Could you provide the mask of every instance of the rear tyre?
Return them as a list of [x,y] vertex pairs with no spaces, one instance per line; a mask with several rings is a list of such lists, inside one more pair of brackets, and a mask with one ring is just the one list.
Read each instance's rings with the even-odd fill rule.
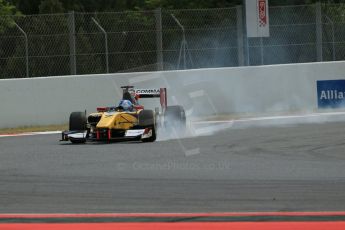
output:
[[169,129],[176,128],[180,130],[181,131],[185,131],[186,125],[186,117],[185,112],[182,106],[178,105],[174,105],[176,106],[169,106],[167,107],[165,112],[164,121],[165,127]]
[[155,115],[153,111],[151,110],[142,110],[139,114],[138,121],[139,119],[139,126],[143,128],[149,128],[151,132],[152,132],[150,137],[146,138],[141,138],[142,142],[154,142],[156,139],[156,128]]
[[155,119],[154,112],[151,110],[141,110],[138,116],[139,124],[139,126],[145,127],[147,126],[151,126],[155,125]]
[[[86,116],[84,112],[72,112],[69,119],[69,130],[72,131],[85,131],[86,129]],[[69,140],[73,143],[85,143],[86,141],[85,137],[84,139],[71,139]]]

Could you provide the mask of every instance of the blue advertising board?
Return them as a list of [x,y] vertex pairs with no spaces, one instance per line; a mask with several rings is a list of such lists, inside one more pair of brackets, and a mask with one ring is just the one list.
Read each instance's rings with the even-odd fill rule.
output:
[[340,108],[345,107],[345,80],[319,80],[321,81],[317,81],[317,88],[318,104],[318,108]]

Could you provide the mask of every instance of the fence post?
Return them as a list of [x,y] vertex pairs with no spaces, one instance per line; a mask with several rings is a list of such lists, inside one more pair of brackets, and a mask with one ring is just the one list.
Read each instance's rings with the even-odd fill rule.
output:
[[244,60],[244,53],[243,28],[243,9],[241,5],[239,5],[236,7],[237,23],[237,39],[238,53],[237,51],[238,57],[238,64],[239,66],[243,66],[245,65]]
[[76,53],[75,30],[75,15],[74,11],[70,11],[68,14],[68,19],[69,37],[70,56],[70,71],[71,75],[76,75]]
[[163,53],[162,34],[162,12],[161,8],[157,8],[155,11],[156,27],[156,43],[157,61],[157,70],[160,71],[164,70],[163,63]]
[[[170,14],[171,16],[181,29],[182,31],[182,39],[180,49],[178,61],[178,68],[179,70],[180,62],[182,56],[183,54],[183,64],[185,70],[187,68],[186,53],[187,47],[187,43],[185,33],[185,29],[183,25],[180,22],[174,15],[175,14]],[[191,60],[191,57],[190,58]]]
[[330,22],[332,31],[332,53],[333,61],[337,60],[336,59],[335,46],[335,36],[334,23],[326,14],[324,15],[326,19]]
[[109,73],[109,59],[108,55],[109,57],[108,46],[108,38],[107,33],[103,27],[98,23],[96,19],[92,17],[92,20],[96,25],[102,32],[104,34],[105,40],[105,49],[106,65],[106,73]]
[[318,2],[316,4],[315,2],[316,14],[316,47],[317,61],[321,62],[323,59],[322,41],[322,17],[321,4],[322,3]]
[[28,40],[27,33],[15,22],[14,21],[15,25],[24,36],[25,40],[25,52],[26,68],[26,77],[28,78],[30,77],[29,72],[29,57],[28,44]]

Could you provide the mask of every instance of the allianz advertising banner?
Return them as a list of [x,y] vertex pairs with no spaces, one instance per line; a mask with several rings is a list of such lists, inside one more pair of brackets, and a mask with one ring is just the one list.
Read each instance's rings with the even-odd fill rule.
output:
[[317,86],[318,104],[318,108],[341,108],[345,107],[345,80],[320,80],[322,81],[317,81]]

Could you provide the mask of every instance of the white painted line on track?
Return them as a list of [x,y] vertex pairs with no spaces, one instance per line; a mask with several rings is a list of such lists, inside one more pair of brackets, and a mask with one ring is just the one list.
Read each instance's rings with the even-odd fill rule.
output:
[[238,121],[236,120],[210,120],[208,121],[191,121],[192,124],[216,124],[229,123],[233,123],[234,121]]
[[242,122],[257,121],[276,120],[288,119],[301,118],[313,118],[318,117],[335,116],[344,115],[345,117],[345,112],[331,112],[327,113],[315,113],[300,115],[287,115],[283,116],[279,115],[275,116],[271,116],[255,117],[238,119],[226,120],[220,120],[200,121],[192,121],[193,124],[208,124],[227,123]]
[[28,136],[41,135],[58,134],[62,132],[63,131],[46,131],[44,132],[28,132],[24,133],[8,134],[0,134],[0,138],[3,137],[13,137]]
[[[238,122],[247,122],[258,121],[279,120],[289,119],[308,118],[329,117],[333,116],[337,116],[341,115],[345,116],[345,112],[326,112],[324,113],[314,113],[299,115],[271,116],[255,117],[238,119],[226,120],[221,120],[199,121],[191,121],[191,123],[196,125],[201,124],[199,125],[206,124],[218,124],[220,125],[225,123],[232,124]],[[47,131],[43,132],[31,132],[12,134],[0,134],[0,138],[3,137],[13,137],[28,136],[41,135],[58,134],[62,132],[63,131]],[[201,128],[200,132],[203,133],[203,131]],[[227,126],[225,127],[229,127],[231,126]]]

